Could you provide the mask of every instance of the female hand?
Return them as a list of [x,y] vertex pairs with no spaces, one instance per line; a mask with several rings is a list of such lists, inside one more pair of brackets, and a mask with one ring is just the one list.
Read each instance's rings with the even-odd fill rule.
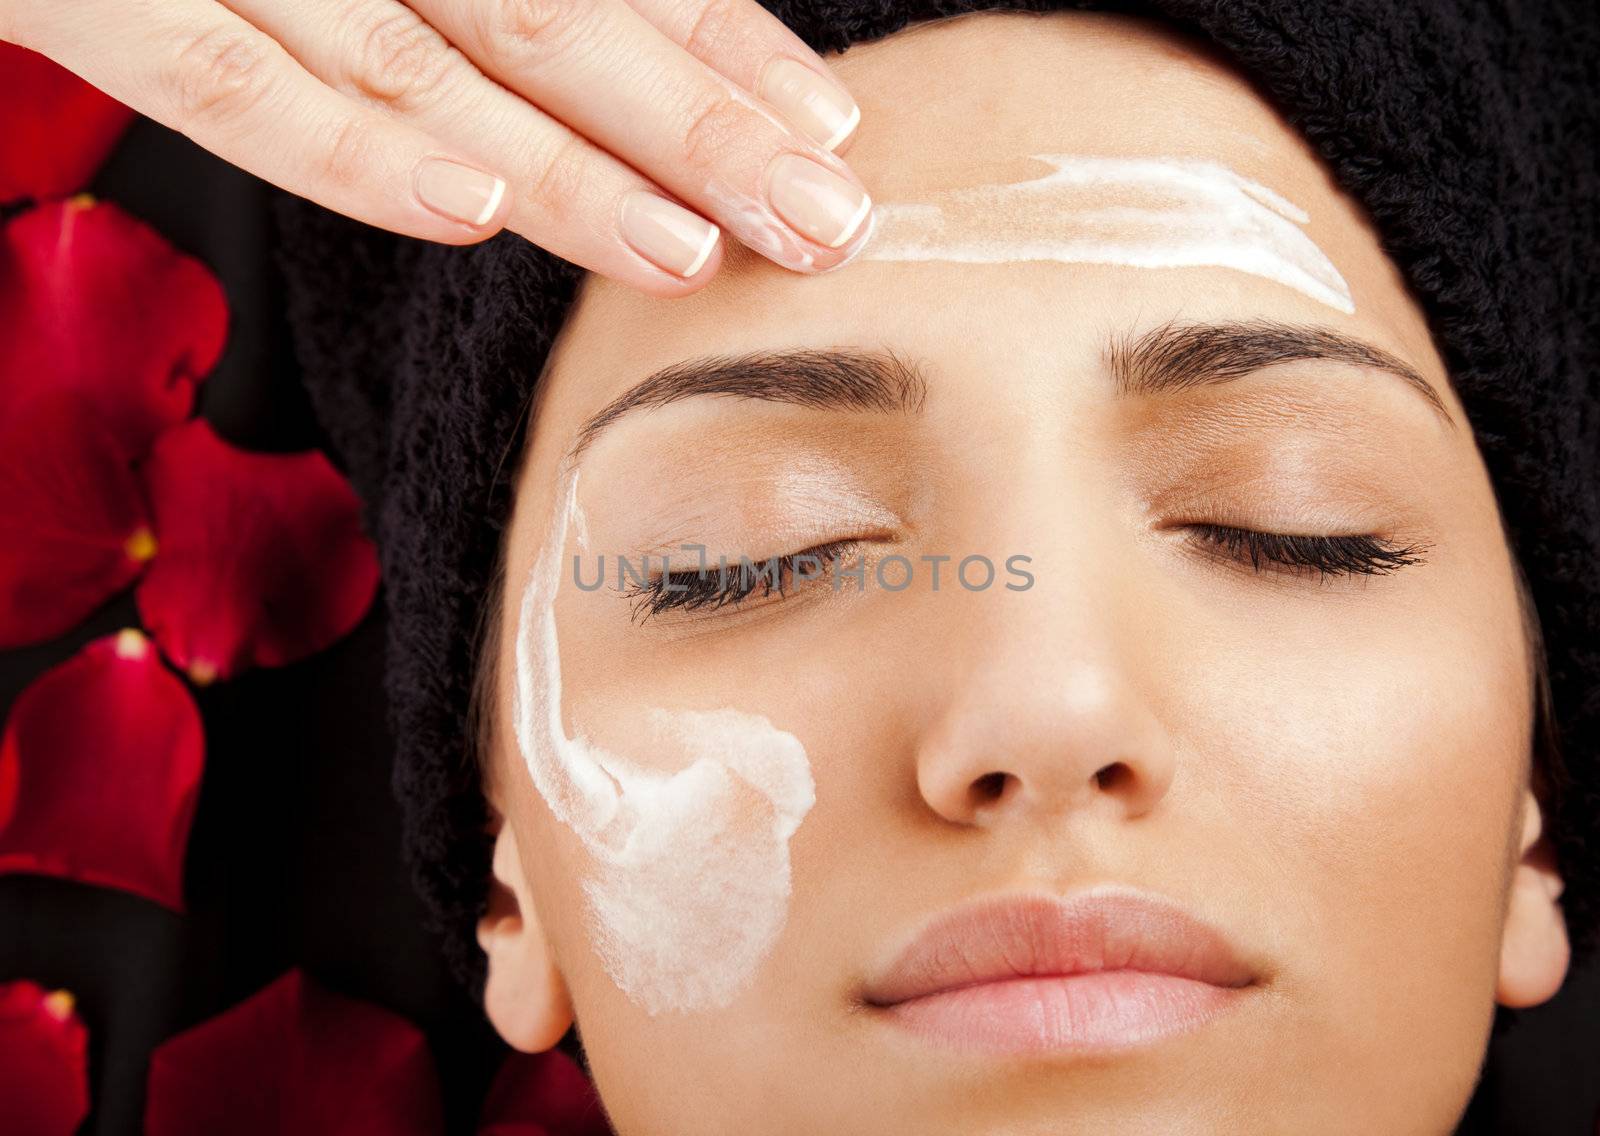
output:
[[694,292],[715,274],[723,258],[718,226],[780,265],[804,272],[836,267],[865,241],[870,198],[832,150],[853,130],[860,113],[817,54],[752,0],[225,0],[0,0],[0,38],[40,51],[130,106],[260,177],[356,219],[414,237],[470,244],[507,227],[562,258],[660,297]]

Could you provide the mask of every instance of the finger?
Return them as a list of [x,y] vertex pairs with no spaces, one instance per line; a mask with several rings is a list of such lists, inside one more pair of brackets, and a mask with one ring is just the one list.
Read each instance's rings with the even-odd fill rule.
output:
[[703,62],[776,108],[794,125],[826,149],[839,153],[860,122],[858,106],[824,61],[784,23],[753,0],[628,0],[629,4],[662,33]]
[[395,0],[229,0],[231,8],[276,38],[327,85],[390,116],[406,121],[506,178],[511,188],[506,227],[566,260],[660,296],[683,295],[711,280],[722,261],[718,227],[677,203],[633,169],[489,79],[410,8]]
[[163,0],[159,3],[82,4],[57,8],[48,19],[22,19],[20,42],[51,57],[137,111],[184,134],[215,154],[282,188],[368,224],[420,238],[451,243],[472,243],[498,231],[507,212],[505,182],[417,129],[343,97],[309,74],[274,39],[211,0]]
[[840,159],[810,140],[767,105],[672,42],[622,0],[413,0],[413,6],[489,75],[634,168],[774,262],[801,272],[827,271],[849,259],[864,243],[871,200],[864,187]]

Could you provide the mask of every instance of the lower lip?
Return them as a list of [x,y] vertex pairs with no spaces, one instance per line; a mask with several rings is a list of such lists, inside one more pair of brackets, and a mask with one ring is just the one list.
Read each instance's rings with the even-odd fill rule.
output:
[[1229,988],[1163,973],[1117,970],[998,980],[922,996],[885,1007],[884,1013],[898,1024],[927,1039],[949,1047],[1001,1054],[1030,1054],[1121,1049],[1145,1044],[1196,1029],[1227,1010],[1243,996],[1248,987]]

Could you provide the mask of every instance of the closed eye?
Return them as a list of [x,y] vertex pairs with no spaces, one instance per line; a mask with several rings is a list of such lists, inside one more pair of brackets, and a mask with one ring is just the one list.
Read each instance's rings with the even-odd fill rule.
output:
[[859,539],[833,541],[764,560],[709,564],[703,568],[658,574],[640,582],[636,580],[623,589],[624,595],[634,600],[634,618],[639,622],[667,611],[713,610],[746,604],[753,596],[765,600],[775,595],[778,599],[826,574],[828,569],[860,545]]
[[1193,540],[1209,554],[1247,565],[1257,573],[1272,571],[1311,574],[1320,578],[1360,575],[1382,575],[1426,561],[1419,555],[1427,546],[1402,544],[1374,534],[1320,535],[1269,532],[1215,524],[1203,523],[1186,526]]

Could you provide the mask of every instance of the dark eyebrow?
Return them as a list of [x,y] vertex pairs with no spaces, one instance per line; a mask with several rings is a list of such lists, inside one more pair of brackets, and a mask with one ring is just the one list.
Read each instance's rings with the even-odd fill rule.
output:
[[1326,327],[1282,324],[1264,321],[1182,325],[1170,322],[1134,337],[1116,338],[1108,346],[1105,358],[1120,393],[1147,394],[1229,382],[1274,365],[1305,360],[1326,360],[1393,374],[1425,397],[1451,429],[1457,426],[1438,393],[1413,367],[1382,349]]
[[[604,430],[634,410],[657,408],[694,396],[719,395],[783,403],[816,409],[917,413],[923,406],[928,384],[917,364],[890,350],[805,348],[689,358],[656,371],[612,401],[583,424],[566,458],[574,462]],[[1306,360],[1327,360],[1392,373],[1422,393],[1451,428],[1456,425],[1436,391],[1416,370],[1383,349],[1327,328],[1252,321],[1187,325],[1168,323],[1136,336],[1113,339],[1106,349],[1107,364],[1120,393],[1147,394],[1228,382],[1278,364]]]
[[688,359],[657,371],[619,396],[585,423],[569,451],[568,460],[576,460],[601,432],[625,415],[637,409],[660,407],[679,400],[704,395],[722,395],[784,403],[816,409],[915,413],[921,409],[928,383],[915,365],[891,350],[833,349],[791,349]]

